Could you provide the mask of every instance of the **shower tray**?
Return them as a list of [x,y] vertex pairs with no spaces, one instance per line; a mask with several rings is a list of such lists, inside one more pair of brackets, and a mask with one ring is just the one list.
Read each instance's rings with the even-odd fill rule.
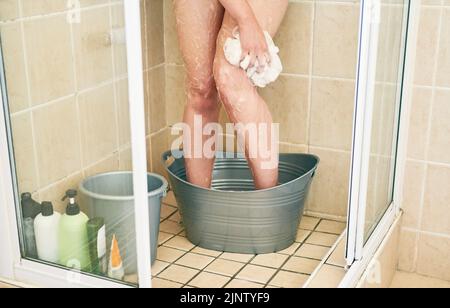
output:
[[192,243],[206,249],[224,252],[254,254],[262,254],[271,253],[283,250],[291,246],[295,241],[301,219],[303,215],[305,202],[315,173],[319,163],[319,158],[313,155],[305,154],[280,154],[279,185],[273,188],[264,190],[255,190],[251,171],[243,154],[218,153],[213,172],[212,189],[206,189],[190,184],[187,180],[184,159],[181,151],[169,151],[163,154],[163,162],[169,176],[170,183],[179,207],[187,237]]

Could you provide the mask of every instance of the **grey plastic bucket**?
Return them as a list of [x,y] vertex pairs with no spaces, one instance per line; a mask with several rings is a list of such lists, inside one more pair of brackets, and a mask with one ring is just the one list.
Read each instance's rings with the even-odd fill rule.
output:
[[169,175],[170,182],[180,209],[187,236],[192,243],[206,249],[236,253],[262,254],[280,251],[289,247],[294,243],[297,235],[299,224],[303,215],[305,202],[314,175],[319,163],[319,158],[313,155],[303,154],[280,154],[280,161],[279,186],[264,190],[255,190],[251,172],[244,156],[238,154],[235,158],[230,158],[226,153],[218,153],[214,168],[212,189],[206,189],[187,183],[184,160],[180,151],[169,151],[163,154],[163,160]]
[[[137,258],[136,245],[134,200],[133,191],[133,172],[114,172],[96,175],[86,179],[79,185],[80,197],[80,203],[88,208],[89,218],[102,217],[105,221],[107,242],[108,256],[110,251],[110,245],[113,235],[116,235],[120,248],[126,274],[137,274]],[[159,175],[148,173],[148,195],[150,228],[152,264],[156,259],[160,219],[161,204],[162,198],[166,196],[168,185],[166,179]]]

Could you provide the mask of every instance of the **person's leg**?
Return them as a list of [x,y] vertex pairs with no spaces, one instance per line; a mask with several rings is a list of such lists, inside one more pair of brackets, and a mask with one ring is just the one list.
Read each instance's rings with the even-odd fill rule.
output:
[[[232,37],[233,30],[237,25],[230,15],[226,12],[222,28],[219,34],[218,43],[214,67],[214,74],[220,96],[231,121],[247,126],[254,124],[258,126],[262,124],[268,128],[257,138],[266,138],[265,142],[270,146],[274,137],[271,132],[272,118],[271,114],[264,100],[262,99],[244,71],[229,64],[225,58],[223,48],[225,42],[227,38]],[[260,150],[253,158],[251,154],[252,150],[251,143],[255,144],[255,140],[249,140],[247,132],[245,138],[245,150],[249,164],[253,172],[256,189],[264,189],[273,187],[278,184],[278,147],[270,147],[271,157],[267,158]],[[284,17],[288,4],[288,0],[248,0],[260,24],[264,31],[268,31],[273,37],[276,33]],[[276,160],[273,164],[268,164],[271,160]],[[257,140],[258,143],[262,140]]]
[[[218,0],[174,0],[177,27],[181,50],[185,64],[187,76],[187,103],[184,116],[184,121],[194,133],[194,118],[202,117],[203,127],[209,123],[218,122],[220,109],[215,82],[213,75],[213,66],[217,36],[223,21],[224,10]],[[190,143],[191,147],[186,147],[186,138],[184,148],[186,156],[191,157],[185,159],[188,181],[192,184],[207,188],[211,187],[212,174],[214,159],[203,158],[203,150],[201,157],[194,157],[194,136],[192,132]],[[202,144],[206,141],[209,137],[204,137]]]

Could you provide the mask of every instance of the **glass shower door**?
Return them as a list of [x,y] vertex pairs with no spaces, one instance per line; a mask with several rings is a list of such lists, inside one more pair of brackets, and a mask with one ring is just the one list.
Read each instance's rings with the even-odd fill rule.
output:
[[120,284],[145,287],[151,284],[148,216],[144,109],[139,1],[95,1],[88,3],[70,0],[35,5],[34,1],[12,0],[10,14],[0,14],[0,92],[2,99],[0,125],[5,125],[7,129],[0,137],[8,146],[0,149],[0,155],[8,159],[9,168],[0,171],[12,178],[11,201],[7,209],[17,221],[11,222],[20,240],[17,246],[16,272],[29,278],[32,273],[55,277],[54,286],[89,285],[116,286]]
[[361,28],[359,61],[353,148],[349,213],[347,253],[348,266],[362,258],[364,246],[368,241],[389,211],[393,210],[395,173],[396,168],[401,105],[402,99],[403,79],[410,1],[392,1],[364,0],[361,6]]

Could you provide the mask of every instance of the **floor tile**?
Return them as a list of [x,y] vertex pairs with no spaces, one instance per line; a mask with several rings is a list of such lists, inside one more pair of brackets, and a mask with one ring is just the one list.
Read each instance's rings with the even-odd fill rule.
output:
[[270,281],[269,285],[278,287],[287,288],[302,288],[305,282],[309,279],[308,275],[293,273],[285,271],[281,271]]
[[295,243],[288,248],[284,250],[277,252],[280,254],[293,255],[297,250],[300,246],[302,244],[298,243]]
[[224,288],[233,289],[245,289],[258,288],[262,288],[265,286],[262,284],[256,283],[248,281],[238,279],[234,279]]
[[208,266],[205,270],[206,271],[214,273],[232,277],[233,276],[241,270],[245,265],[245,264],[239,262],[228,260],[218,258],[210,264]]
[[194,269],[189,268],[177,265],[171,265],[161,273],[157,276],[160,278],[166,279],[172,281],[184,284],[191,280],[193,277],[199,273],[199,271]]
[[177,204],[176,199],[173,192],[168,192],[167,196],[163,199],[163,203],[169,205],[176,207],[177,207]]
[[160,216],[162,220],[166,219],[167,218],[177,211],[177,208],[171,206],[165,205],[163,204],[161,207],[161,214]]
[[337,288],[347,272],[342,267],[338,267],[324,264],[320,269],[314,277],[314,278],[309,284],[308,288]]
[[155,288],[181,288],[182,286],[182,284],[167,280],[159,278],[153,278],[152,281],[152,287]]
[[272,277],[276,272],[276,270],[274,269],[259,266],[253,265],[249,264],[251,265],[247,265],[237,274],[236,278],[249,281],[266,284]]
[[208,266],[214,259],[214,258],[203,255],[196,254],[192,253],[187,253],[187,254],[183,256],[183,257],[176,261],[176,264],[193,268],[201,270]]
[[308,237],[311,233],[311,231],[299,229],[296,238],[296,242],[301,243],[303,243]]
[[289,256],[281,254],[273,253],[274,254],[269,254],[257,255],[251,262],[251,264],[274,268],[278,268],[282,266],[284,262],[288,259]]
[[326,255],[329,251],[330,249],[327,247],[320,246],[308,244],[304,244],[295,254],[295,256],[303,257],[308,258],[319,260],[322,260]]
[[175,236],[175,237],[171,239],[164,243],[164,246],[178,249],[186,251],[189,251],[195,247],[195,245],[194,245],[187,240],[187,238],[180,236]]
[[223,253],[220,257],[220,258],[234,261],[246,263],[250,261],[254,256],[255,255],[245,254],[227,253]]
[[340,243],[338,244],[336,248],[326,262],[328,264],[337,266],[344,267],[348,264],[347,263],[345,259],[345,253],[346,243],[345,239],[341,239]]
[[168,219],[175,222],[180,223],[182,222],[182,219],[179,211],[178,211],[174,213],[168,218]]
[[199,247],[195,247],[192,251],[192,252],[209,256],[213,257],[217,257],[221,255],[223,253],[221,252],[206,249]]
[[319,225],[316,229],[315,231],[320,232],[330,233],[334,234],[341,235],[344,231],[346,227],[346,223],[339,222],[328,220],[322,220]]
[[202,272],[191,281],[190,280],[189,285],[199,288],[223,288],[230,279],[231,278],[211,273],[203,272]]
[[160,232],[159,235],[158,240],[158,244],[161,245],[168,240],[174,236],[175,235],[167,233],[163,232]]
[[156,276],[160,273],[171,264],[163,261],[156,260],[154,264],[152,266],[152,276]]
[[183,227],[179,224],[175,222],[169,220],[165,220],[167,221],[162,222],[160,226],[160,231],[172,234],[176,234],[175,235],[183,231]]
[[167,247],[162,246],[158,248],[157,254],[157,258],[158,260],[171,263],[175,261],[185,254],[185,253],[186,252],[175,249]]
[[300,225],[300,229],[313,231],[319,223],[321,219],[317,218],[308,216],[304,216],[301,220]]
[[335,244],[339,237],[338,235],[323,233],[317,232],[313,232],[310,236],[306,241],[306,243],[316,245],[331,247]]
[[298,273],[306,274],[308,275],[312,274],[317,267],[321,262],[322,261],[296,257],[291,257],[286,263],[283,267],[284,270],[292,271]]

